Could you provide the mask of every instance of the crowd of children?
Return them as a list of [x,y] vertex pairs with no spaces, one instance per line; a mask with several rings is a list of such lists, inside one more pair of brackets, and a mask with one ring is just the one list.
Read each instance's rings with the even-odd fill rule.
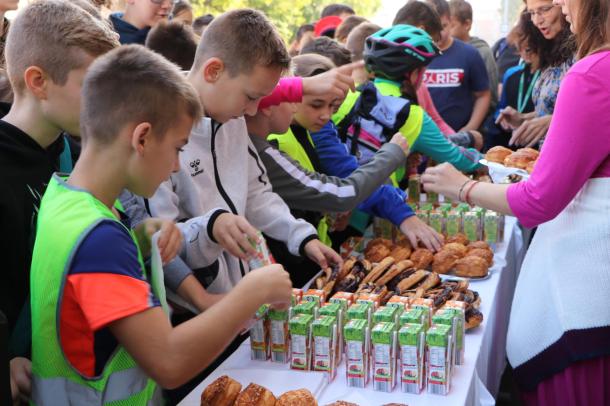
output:
[[[464,0],[409,0],[398,12],[392,27],[379,27],[341,3],[326,6],[317,22],[300,27],[289,49],[265,14],[249,8],[195,18],[193,7],[185,0],[129,0],[124,10],[104,17],[98,0],[39,0],[21,8],[10,23],[3,13],[17,8],[17,1],[0,0],[0,78],[0,161],[4,190],[0,197],[0,250],[5,262],[0,284],[0,316],[5,316],[9,337],[8,348],[0,348],[10,361],[11,402],[44,405],[71,404],[158,404],[180,400],[166,390],[183,388],[231,349],[261,304],[283,305],[290,301],[291,287],[304,285],[321,268],[342,266],[339,247],[348,236],[361,235],[374,216],[391,222],[414,245],[439,250],[444,238],[416,216],[403,189],[408,176],[425,170],[424,185],[453,198],[462,174],[480,171],[481,150],[497,145],[536,144],[549,130],[549,150],[567,152],[566,141],[558,141],[559,125],[550,125],[560,81],[574,62],[575,43],[569,21],[585,21],[565,4],[576,1],[582,14],[590,0],[559,1],[564,11],[549,0],[529,0],[509,38],[524,62],[506,71],[501,81],[494,53],[486,42],[471,35],[473,8]],[[549,220],[544,204],[561,192],[562,207],[549,203],[556,216],[579,189],[555,184],[549,171],[542,168],[532,182],[513,187],[479,186],[472,195],[477,204],[512,213],[533,226]],[[531,362],[512,328],[509,356],[535,382],[525,385],[530,401],[551,387],[547,379],[557,372]],[[250,261],[263,234],[278,264],[251,270]],[[600,133],[598,150],[586,176],[605,179],[608,155]],[[181,309],[167,300],[166,289],[175,293],[200,313],[177,318]],[[580,58],[607,44],[607,38],[584,41],[578,36]],[[608,53],[577,73],[597,80]],[[516,312],[512,326],[537,322]],[[541,161],[550,168],[562,165],[547,154]],[[563,354],[566,364],[588,359],[580,352],[576,358]],[[607,19],[608,6],[597,6],[598,15]],[[602,347],[595,347],[595,356],[606,356]],[[520,301],[530,292],[522,288]]]

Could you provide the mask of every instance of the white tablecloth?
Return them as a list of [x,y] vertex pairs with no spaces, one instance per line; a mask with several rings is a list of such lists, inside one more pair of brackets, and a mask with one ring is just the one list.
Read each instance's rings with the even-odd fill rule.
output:
[[490,279],[471,282],[471,288],[479,292],[482,299],[481,310],[484,315],[484,321],[478,328],[466,334],[465,364],[455,368],[451,392],[447,397],[429,395],[424,391],[421,395],[403,394],[398,386],[392,393],[374,392],[370,383],[366,389],[348,388],[345,383],[345,367],[343,362],[334,381],[329,384],[322,373],[291,371],[287,365],[250,360],[249,341],[245,341],[227,360],[180,403],[181,406],[199,406],[200,396],[205,387],[218,377],[226,374],[238,380],[245,386],[251,382],[262,384],[279,396],[286,391],[304,387],[310,389],[321,406],[337,400],[351,401],[362,406],[376,406],[391,402],[398,402],[413,405],[460,405],[494,405],[502,374],[506,364],[505,347],[510,308],[518,274],[525,250],[521,233],[514,218],[507,218],[505,232],[505,243],[498,244]]

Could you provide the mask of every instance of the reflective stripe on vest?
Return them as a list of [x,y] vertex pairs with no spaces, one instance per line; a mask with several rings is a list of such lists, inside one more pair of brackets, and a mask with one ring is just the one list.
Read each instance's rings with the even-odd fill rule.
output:
[[[303,167],[311,172],[315,172],[315,169],[309,157],[304,149],[294,135],[290,128],[285,134],[272,134],[267,137],[267,141],[277,141],[278,149],[288,155]],[[327,246],[332,246],[332,241],[328,235],[329,229],[327,218],[325,215],[319,222],[317,228],[318,239]],[[307,136],[310,143],[314,145],[308,130],[307,132]]]
[[[66,378],[59,377],[53,378],[41,378],[33,375],[32,384],[32,402],[37,406],[72,405],[102,405],[128,399],[144,391],[148,383],[148,379],[142,370],[137,367],[113,373],[109,378],[104,392],[88,387],[79,384]],[[163,404],[162,392],[160,388],[156,388],[154,396],[146,404],[152,406]]]
[[[107,361],[99,376],[91,377],[81,375],[65,357],[60,338],[61,299],[71,262],[81,243],[95,226],[103,221],[112,221],[124,227],[109,208],[89,193],[72,187],[55,174],[50,181],[40,205],[36,240],[33,253],[31,271],[32,343],[32,371],[34,383],[33,401],[39,405],[79,404],[98,405],[110,403],[114,406],[156,404],[157,386],[139,367],[123,347],[119,346]],[[146,273],[139,246],[132,231],[126,229],[137,248],[139,262],[146,277]]]

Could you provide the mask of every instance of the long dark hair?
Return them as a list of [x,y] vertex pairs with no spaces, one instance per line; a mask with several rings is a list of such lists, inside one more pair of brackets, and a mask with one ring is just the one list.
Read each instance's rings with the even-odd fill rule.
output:
[[610,7],[607,0],[593,0],[589,1],[580,1],[578,7],[578,21],[575,22],[577,29],[576,38],[578,45],[578,58],[583,58],[592,53],[608,48],[608,40],[610,20]]
[[525,9],[521,14],[519,22],[521,39],[529,48],[538,53],[540,60],[540,69],[543,70],[549,67],[555,67],[573,59],[576,52],[576,43],[574,35],[571,33],[569,25],[562,13],[561,20],[562,28],[559,34],[551,40],[546,39],[532,21],[530,16]]

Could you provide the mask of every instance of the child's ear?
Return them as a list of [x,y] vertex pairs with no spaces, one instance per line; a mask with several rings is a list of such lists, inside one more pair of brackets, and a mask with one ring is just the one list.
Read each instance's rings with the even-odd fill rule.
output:
[[209,59],[204,63],[203,68],[203,77],[206,82],[213,83],[217,81],[225,70],[225,66],[223,61],[216,57],[214,57]]
[[258,113],[260,113],[267,118],[271,117],[272,112],[271,108],[263,108],[265,109],[260,109],[259,108]]
[[24,72],[23,77],[26,88],[34,94],[38,99],[43,100],[47,100],[47,86],[50,79],[46,73],[40,68],[36,66],[29,66]]
[[131,145],[134,150],[139,154],[143,154],[144,149],[149,142],[152,135],[152,127],[150,123],[146,122],[137,125],[133,130],[131,134]]

